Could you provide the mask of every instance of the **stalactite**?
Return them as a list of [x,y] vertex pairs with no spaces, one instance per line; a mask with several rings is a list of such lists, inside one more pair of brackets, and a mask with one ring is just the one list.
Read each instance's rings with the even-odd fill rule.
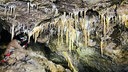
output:
[[12,25],[11,30],[11,39],[13,39],[15,32],[15,27],[16,21],[15,23],[16,16],[15,14],[15,18],[14,16]]
[[63,38],[64,32],[63,34],[64,30],[64,23],[61,19],[61,43],[63,43]]
[[83,19],[84,18],[83,14],[83,10],[80,11],[80,15]]
[[101,38],[100,47],[101,51],[101,55],[103,55],[103,45],[104,43],[102,39]]
[[86,16],[86,10],[84,10],[84,17],[83,17],[85,20]]
[[74,17],[75,25],[75,29],[77,29],[78,18],[78,14],[79,12],[78,11],[74,11]]
[[30,2],[27,3],[28,8],[27,9],[28,13],[30,13]]
[[5,6],[4,13],[7,17],[7,6]]
[[71,19],[71,12],[69,12],[68,15]]
[[13,7],[11,5],[10,9],[10,13],[12,16],[13,12]]
[[13,39],[14,35],[14,30],[15,26],[16,25],[12,24],[11,31],[11,39]]
[[[6,10],[7,8],[8,6],[8,10],[9,15],[11,15],[15,14],[16,6],[15,4],[9,4],[6,6]],[[7,11],[6,11],[6,12],[7,12]]]
[[[87,31],[84,27],[86,26],[83,26],[83,25],[87,23],[83,22],[82,21],[82,31],[83,31],[85,44],[83,44],[87,47],[88,42]],[[84,20],[83,19],[83,21],[84,21]]]
[[37,31],[34,35],[35,39],[34,37],[35,41],[35,44],[38,36],[39,36],[39,32],[41,31]]
[[107,31],[109,31],[109,27],[110,17],[107,16],[106,18],[107,26]]
[[[88,44],[88,40],[89,40],[87,35],[88,29],[86,29],[84,28],[83,30],[85,38],[85,45],[87,48]],[[83,21],[83,25],[84,25],[88,24],[85,22],[87,21],[83,19],[84,23]],[[86,26],[82,26],[84,27]]]
[[70,53],[72,49],[71,46],[71,38],[69,38],[69,49]]
[[67,28],[66,33],[66,43],[68,46],[69,38],[69,33]]
[[88,33],[86,27],[85,29],[86,20],[85,22],[84,18],[80,18],[80,23],[84,37],[84,44],[87,48],[88,42]]
[[73,44],[77,35],[76,32],[77,29],[74,28],[74,20],[76,19],[70,19],[69,23],[69,27],[70,37],[70,43],[69,41],[70,45],[70,49],[73,50],[74,49],[73,46],[74,48]]
[[32,36],[32,32],[28,32],[28,44],[30,41],[30,37]]
[[68,25],[69,21],[70,20],[67,20],[66,25],[67,29],[66,30],[66,43],[68,46],[69,42],[69,28],[68,30],[69,26],[68,28],[69,23]]
[[124,24],[125,22],[125,27],[127,27],[128,29],[128,15],[125,15],[125,20]]
[[67,21],[66,16],[66,12],[64,12],[64,13],[60,20],[60,24],[61,28],[60,27],[61,32],[60,30],[61,37],[60,35],[61,39],[61,43],[63,43],[64,30],[66,21]]
[[71,51],[71,20],[70,18],[68,26],[69,32],[69,37],[70,35],[69,40],[69,51]]
[[59,47],[60,43],[60,26],[58,26],[58,43],[57,43]]
[[79,42],[80,35],[80,31],[76,30],[76,36],[77,34],[76,39],[76,44],[80,43]]
[[73,18],[73,13],[70,13],[70,18]]
[[122,23],[122,16],[120,15],[118,15],[120,23],[121,21]]
[[88,38],[86,30],[85,29],[83,30],[85,41],[85,45],[87,48],[88,44]]
[[73,38],[74,34],[72,29],[71,28],[70,37],[71,35],[70,42],[70,46],[71,48],[69,49],[73,50]]
[[100,19],[102,20],[100,20],[102,25],[103,22],[104,24],[104,14],[99,15],[102,17]]
[[67,52],[63,52],[63,54],[65,58],[68,63],[69,68],[74,72],[78,72],[73,65],[71,59],[68,54]]
[[76,31],[72,26],[71,34],[72,32],[71,39],[71,49],[74,50],[74,42],[76,38]]
[[104,31],[103,29],[104,36],[105,38],[106,34],[106,26],[105,17],[103,17],[104,21],[103,19],[104,27]]

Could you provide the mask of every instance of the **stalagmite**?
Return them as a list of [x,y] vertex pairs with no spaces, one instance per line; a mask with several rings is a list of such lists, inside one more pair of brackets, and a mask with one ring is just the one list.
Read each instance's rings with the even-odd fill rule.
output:
[[63,54],[68,63],[69,68],[74,72],[78,72],[73,65],[71,60],[67,52],[63,52]]

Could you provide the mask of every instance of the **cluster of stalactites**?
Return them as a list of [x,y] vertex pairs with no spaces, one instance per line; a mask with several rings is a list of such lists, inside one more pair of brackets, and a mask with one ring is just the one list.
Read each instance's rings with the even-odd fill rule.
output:
[[[69,16],[68,14],[67,16],[65,11],[64,14],[57,20],[59,21],[55,23],[58,23],[56,24],[58,28],[58,45],[60,45],[64,43],[64,38],[66,41],[65,42],[68,47],[69,51],[73,50],[74,48],[74,43],[77,42],[78,43],[79,34],[78,30],[79,32],[79,27],[81,27],[83,35],[84,46],[87,46],[87,43],[88,39],[87,39],[89,35],[88,34],[86,26],[87,27],[86,19],[85,21],[85,16],[81,14],[83,14],[82,11],[76,11],[73,13],[69,13]],[[79,16],[79,12],[80,14],[82,16]]]
[[107,32],[110,31],[110,19],[113,17],[109,16],[105,16],[105,14],[101,14],[101,21],[100,19],[101,23],[102,25],[103,23],[103,37],[102,35],[100,45],[101,53],[103,56],[103,51],[106,45],[105,39],[107,38]]
[[104,38],[106,36],[108,31],[110,31],[110,28],[111,24],[110,24],[112,19],[113,22],[119,22],[120,24],[124,24],[124,26],[128,28],[128,15],[127,14],[123,14],[116,16],[112,17],[114,16],[108,16],[104,14],[99,15],[101,16],[101,21],[100,19],[101,23],[101,25],[102,23],[104,27],[103,30],[104,28],[103,33]]
[[41,26],[38,26],[34,27],[32,31],[28,32],[29,39],[28,40],[30,43],[30,37],[33,36],[35,43],[39,35],[43,30],[43,26],[39,25]]
[[128,15],[127,14],[119,15],[114,17],[110,16],[105,15],[107,16],[104,15],[106,14],[101,14],[101,24],[103,24],[103,36],[101,38],[100,49],[101,47],[101,54],[103,54],[103,51],[106,46],[107,46],[105,40],[105,39],[110,38],[108,34],[108,32],[112,31],[111,30],[111,25],[114,25],[112,24],[111,24],[110,20],[113,18],[114,18],[113,21],[115,22],[119,22],[120,24],[124,24],[124,26],[128,28]]

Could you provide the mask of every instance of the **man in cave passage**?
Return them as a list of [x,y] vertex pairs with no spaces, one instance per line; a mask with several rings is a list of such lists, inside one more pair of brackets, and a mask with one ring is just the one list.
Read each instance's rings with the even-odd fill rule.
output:
[[28,42],[28,37],[26,33],[20,33],[19,35],[15,36],[13,40],[11,40],[11,41],[7,46],[7,48],[4,54],[4,58],[3,61],[2,59],[0,63],[7,63],[8,60],[10,56],[14,51],[16,49],[17,49],[22,52],[24,52],[24,51],[23,47],[24,48],[27,46]]

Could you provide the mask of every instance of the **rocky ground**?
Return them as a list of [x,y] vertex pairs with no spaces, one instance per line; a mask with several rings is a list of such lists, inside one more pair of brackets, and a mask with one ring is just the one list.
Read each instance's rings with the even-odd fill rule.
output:
[[66,70],[70,71],[69,69],[65,69],[62,65],[58,64],[56,64],[53,62],[47,59],[43,53],[41,53],[40,49],[35,47],[33,47],[34,50],[34,48],[38,50],[39,51],[34,51],[31,49],[25,50],[23,51],[15,50],[13,53],[10,57],[8,61],[8,64],[7,65],[5,64],[0,67],[1,72],[50,72],[48,71],[53,72],[65,72]]
[[[128,72],[128,9],[127,11],[128,5],[128,0],[72,0],[0,0],[0,26],[1,38],[0,42],[1,54],[3,53],[9,41],[16,35],[22,31],[27,32],[29,36],[30,44],[27,50],[26,49],[23,53],[16,50],[9,60],[10,65],[1,66],[0,69],[4,72],[73,72]],[[25,58],[28,58],[28,60],[24,61]]]

